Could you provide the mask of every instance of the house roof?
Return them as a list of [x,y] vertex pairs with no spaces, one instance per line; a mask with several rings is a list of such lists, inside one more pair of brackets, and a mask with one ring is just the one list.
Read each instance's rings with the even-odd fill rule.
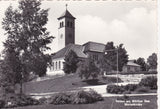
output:
[[88,41],[90,42],[88,42],[82,45],[85,47],[85,51],[84,49],[85,52],[89,51],[98,52],[104,52],[105,46],[105,44],[94,42]]
[[84,47],[82,45],[72,44],[68,44],[67,46],[55,53],[52,57],[52,59],[60,58],[64,57],[68,54],[70,50],[72,50],[76,53],[78,57],[83,58],[87,58],[87,55],[82,51],[84,51]]
[[141,66],[137,64],[129,61],[128,63],[127,61],[127,66],[134,66],[139,67]]
[[66,8],[66,10],[58,19],[58,20],[64,17],[72,18],[75,19],[75,17],[73,17],[73,16]]

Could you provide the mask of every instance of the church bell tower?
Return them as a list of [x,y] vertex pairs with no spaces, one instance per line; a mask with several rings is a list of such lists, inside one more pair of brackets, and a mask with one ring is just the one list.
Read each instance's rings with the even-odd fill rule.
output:
[[59,50],[63,48],[67,45],[71,43],[74,44],[75,44],[75,20],[76,18],[71,15],[71,14],[67,9],[67,3],[66,5],[66,9],[64,13],[58,18],[59,23],[58,34],[58,46]]

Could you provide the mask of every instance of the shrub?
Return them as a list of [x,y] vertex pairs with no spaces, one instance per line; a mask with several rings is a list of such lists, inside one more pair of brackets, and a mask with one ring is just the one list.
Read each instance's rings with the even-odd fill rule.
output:
[[139,85],[135,84],[129,84],[125,86],[125,90],[129,91],[133,91],[138,88]]
[[39,104],[47,104],[48,103],[48,99],[44,97],[39,99]]
[[0,100],[0,108],[3,108],[5,105],[5,101],[4,100]]
[[38,100],[37,100],[25,95],[19,95],[13,94],[11,95],[7,95],[5,101],[6,99],[6,101],[5,107],[11,107],[24,106],[31,105],[35,105],[39,104]]
[[144,93],[145,92],[149,92],[150,89],[147,87],[142,86],[142,87],[137,88],[136,91],[137,92]]
[[152,89],[157,89],[157,77],[153,76],[147,76],[149,77],[142,78],[142,79],[139,84],[141,86],[150,87]]
[[56,104],[54,105],[63,104],[67,104],[71,103],[70,96],[72,95],[65,93],[58,93],[49,98],[48,103],[51,104]]
[[95,101],[102,101],[103,99],[103,97],[95,91],[91,89],[89,92],[92,96],[92,97],[94,100]]
[[125,91],[125,87],[123,86],[112,85],[108,85],[107,88],[107,92],[110,93],[121,94]]
[[72,104],[85,104],[92,103],[93,102],[92,95],[88,92],[81,90],[83,91],[74,92],[76,93],[72,94]]
[[97,101],[101,101],[103,100],[102,96],[93,90],[87,91],[82,90],[80,91],[69,93],[58,93],[49,98],[49,102],[47,103],[52,104],[56,104],[54,105],[63,104],[85,104],[92,103]]
[[102,101],[103,100],[102,96],[93,90],[87,91],[82,91],[84,90],[76,92],[75,92],[72,97],[72,104],[86,104],[93,103],[97,101]]

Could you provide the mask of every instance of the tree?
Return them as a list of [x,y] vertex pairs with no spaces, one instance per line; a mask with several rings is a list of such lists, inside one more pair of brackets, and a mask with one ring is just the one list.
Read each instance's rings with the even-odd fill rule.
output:
[[71,49],[67,55],[66,54],[64,61],[65,59],[64,65],[64,69],[63,69],[66,74],[75,73],[77,69],[77,64],[79,61],[77,54],[72,50]]
[[149,68],[152,69],[157,69],[157,54],[156,53],[152,53],[152,55],[148,57],[147,62],[149,64]]
[[78,72],[81,79],[85,78],[86,79],[90,79],[88,78],[92,77],[92,79],[96,79],[98,76],[100,72],[100,70],[96,65],[94,61],[90,59],[86,59],[88,60],[82,61],[79,63],[77,72]]
[[[48,9],[45,10],[40,8],[41,3],[40,1],[32,0],[21,0],[23,1],[19,1],[19,4],[18,9],[13,10],[12,6],[9,6],[5,13],[5,18],[3,18],[2,24],[3,28],[6,32],[5,35],[7,35],[7,39],[4,43],[4,53],[5,67],[9,67],[10,71],[13,75],[13,81],[15,81],[17,77],[14,75],[19,75],[20,80],[17,82],[21,84],[22,80],[27,79],[27,75],[28,75],[32,72],[39,75],[40,76],[44,75],[46,72],[47,64],[48,62],[47,57],[48,56],[43,53],[47,50],[50,49],[47,45],[52,42],[53,37],[49,35],[49,32],[48,32],[46,27],[45,26],[48,20]],[[5,76],[5,71],[3,73]]]
[[143,71],[147,71],[148,70],[148,66],[147,63],[146,63],[144,58],[139,57],[138,59],[134,61],[136,63],[141,66],[141,70]]
[[103,58],[104,61],[103,66],[105,65],[109,67],[106,67],[111,69],[109,70],[117,70],[117,51],[118,53],[118,70],[121,71],[122,71],[123,66],[128,62],[128,57],[127,52],[123,46],[123,44],[118,45],[120,46],[115,47],[113,42],[108,42],[105,47],[105,54]]

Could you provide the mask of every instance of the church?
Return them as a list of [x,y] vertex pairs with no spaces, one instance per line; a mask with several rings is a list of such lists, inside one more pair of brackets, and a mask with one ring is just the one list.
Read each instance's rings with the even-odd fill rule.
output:
[[[58,20],[59,25],[58,30],[58,45],[59,51],[58,51],[51,56],[51,64],[48,69],[47,71],[47,75],[64,75],[63,67],[64,63],[65,56],[71,51],[71,50],[75,52],[80,60],[91,59],[96,62],[102,59],[104,54],[105,54],[105,44],[94,42],[90,42],[92,41],[87,42],[82,45],[76,44],[75,41],[75,19],[76,19],[66,8],[65,12],[59,17],[57,18]],[[140,71],[140,65],[137,64],[133,62],[129,61],[123,68],[123,72],[133,72]]]
[[52,55],[51,66],[48,68],[47,75],[64,75],[63,68],[64,59],[67,54],[72,50],[77,54],[78,58],[83,60],[84,59],[90,58],[95,61],[97,61],[101,59],[104,53],[105,45],[105,44],[94,42],[90,42],[92,41],[87,42],[82,45],[79,45],[75,43],[75,22],[76,18],[69,12],[67,8],[66,8],[65,12],[59,17],[57,18],[59,23],[58,32],[58,45],[59,51],[58,51]]

